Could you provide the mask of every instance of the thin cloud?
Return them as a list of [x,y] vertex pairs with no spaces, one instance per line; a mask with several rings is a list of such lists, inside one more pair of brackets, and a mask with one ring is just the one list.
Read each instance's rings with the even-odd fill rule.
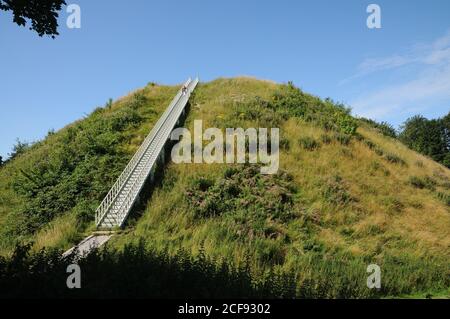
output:
[[358,65],[356,73],[348,78],[341,81],[338,85],[344,85],[354,80],[371,74],[377,72],[395,69],[413,64],[437,65],[450,62],[450,30],[447,34],[439,38],[430,44],[418,44],[410,48],[406,53],[400,54],[396,54],[391,56],[378,58],[368,58]]
[[381,118],[396,112],[406,113],[414,111],[418,108],[418,104],[435,100],[450,99],[450,64],[443,69],[438,69],[424,72],[417,78],[408,82],[379,90],[366,95],[361,96],[356,100],[351,103],[356,114],[371,118]]
[[398,54],[382,58],[367,59],[359,65],[357,73],[348,79],[345,80],[340,84],[349,82],[356,78],[366,76],[375,72],[398,69],[410,65],[415,65],[420,66],[414,77],[407,81],[362,94],[358,98],[351,102],[354,112],[358,115],[378,119],[387,117],[389,115],[402,113],[407,114],[415,111],[419,109],[426,109],[425,105],[429,105],[434,101],[450,100],[450,31],[444,36],[439,38],[430,44],[418,45],[410,49],[408,53],[404,54]]

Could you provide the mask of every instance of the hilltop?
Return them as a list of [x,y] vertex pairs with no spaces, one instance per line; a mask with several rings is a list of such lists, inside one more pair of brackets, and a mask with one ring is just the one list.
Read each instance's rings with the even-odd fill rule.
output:
[[[309,296],[369,296],[365,283],[367,264],[378,263],[383,271],[383,296],[417,293],[444,293],[449,286],[450,236],[450,170],[426,157],[416,153],[370,124],[352,117],[348,109],[332,100],[323,100],[299,90],[291,84],[281,84],[243,77],[231,79],[222,79],[200,84],[191,100],[191,107],[184,126],[192,130],[194,120],[202,119],[205,127],[257,127],[280,127],[280,169],[277,175],[262,175],[254,165],[198,164],[168,164],[160,181],[144,198],[121,234],[114,237],[109,246],[121,249],[125,244],[136,243],[143,239],[150,249],[176,254],[180,248],[192,255],[205,254],[217,260],[226,260],[238,264],[248,263],[254,274],[262,274],[267,270],[298,273],[298,282],[309,287]],[[86,118],[48,136],[0,168],[0,249],[3,255],[9,254],[17,242],[33,241],[35,250],[45,247],[68,248],[93,230],[94,210],[179,88],[150,84],[136,92],[96,110]]]

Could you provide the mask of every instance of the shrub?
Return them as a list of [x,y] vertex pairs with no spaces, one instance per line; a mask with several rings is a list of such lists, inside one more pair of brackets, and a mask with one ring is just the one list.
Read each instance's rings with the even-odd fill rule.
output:
[[398,199],[394,197],[389,196],[385,198],[384,197],[383,202],[390,212],[401,212],[405,207],[405,205]]
[[111,97],[107,102],[105,106],[106,109],[111,109],[113,104],[113,100]]
[[421,189],[425,188],[426,184],[425,184],[424,180],[419,177],[415,176],[411,176],[409,179],[409,183],[413,186],[417,188]]
[[203,218],[212,218],[220,216],[226,221],[229,231],[242,240],[247,240],[253,236],[261,238],[275,239],[279,236],[284,236],[284,223],[294,218],[295,204],[294,196],[297,191],[291,176],[284,172],[269,176],[260,174],[258,166],[254,165],[234,166],[224,171],[224,176],[213,181],[204,177],[197,178],[187,189],[185,195],[187,205],[186,209],[191,212],[194,219],[199,220]]
[[321,137],[321,139],[322,143],[327,144],[331,144],[332,140],[332,139],[329,135],[323,134]]
[[395,164],[406,165],[406,163],[403,159],[396,155],[391,153],[385,155],[385,158],[387,161]]
[[345,205],[356,200],[348,191],[348,184],[339,175],[335,175],[327,180],[325,184],[325,188],[322,194],[327,201],[333,204],[341,206]]
[[442,160],[442,164],[448,168],[450,168],[450,150],[444,157],[443,162]]
[[31,146],[31,144],[27,142],[23,142],[18,139],[17,138],[16,143],[13,147],[12,152],[8,154],[9,156],[8,162],[9,161],[10,161],[21,155],[27,151]]
[[356,120],[349,115],[345,113],[341,112],[337,112],[335,115],[336,119],[337,117],[337,122],[340,128],[340,131],[344,134],[353,135],[355,134],[358,127]]
[[281,150],[288,151],[290,150],[290,141],[286,138],[281,138],[280,141],[280,145],[279,145]]
[[250,121],[257,122],[254,124],[263,127],[280,127],[284,121],[289,117],[285,114],[283,109],[275,109],[273,104],[271,102],[259,97],[255,97],[253,98],[248,98],[244,100],[233,101],[230,106],[233,111],[229,113],[224,119],[219,118],[219,117],[214,120],[214,124],[218,127],[237,127],[246,125],[242,121]]
[[141,92],[136,92],[138,93],[134,93],[131,99],[128,103],[128,105],[131,109],[135,110],[141,107],[145,104],[147,103],[147,97]]
[[360,142],[365,142],[366,140],[366,138],[361,134],[357,132],[354,134],[354,137]]
[[337,103],[330,99],[320,100],[322,99],[305,94],[291,83],[280,88],[274,95],[272,99],[271,104],[275,110],[286,110],[290,116],[300,117],[309,122],[313,122],[319,125],[329,131],[335,131],[351,135],[355,134],[358,126],[357,122],[350,114],[350,109],[346,107],[341,103]]
[[428,176],[422,177],[415,176],[411,176],[409,179],[409,183],[413,186],[417,188],[421,189],[428,188],[426,189],[434,190],[436,185],[437,184],[435,180]]
[[[368,259],[339,251],[327,251],[319,240],[309,239],[300,243],[303,249],[298,259],[298,269],[292,271],[277,266],[268,267],[265,271],[253,272],[249,258],[237,266],[227,260],[219,261],[208,256],[202,247],[195,256],[183,250],[172,253],[165,249],[155,250],[147,248],[149,243],[142,240],[136,243],[127,244],[122,250],[110,249],[97,250],[78,262],[83,272],[83,289],[66,289],[67,267],[73,263],[76,256],[62,257],[59,250],[44,250],[34,253],[30,251],[30,246],[18,246],[12,256],[7,258],[0,257],[0,298],[62,298],[66,299],[86,298],[90,299],[143,298],[183,299],[188,298],[252,298],[256,299],[331,298],[374,298],[386,296],[394,296],[427,291],[442,291],[448,288],[450,284],[449,277],[444,275],[448,270],[448,263],[444,260],[414,257],[406,254],[383,255],[380,266],[385,272],[382,289],[367,289],[365,278]],[[263,245],[259,247],[265,257],[282,258],[274,245],[268,246]],[[368,228],[375,234],[382,234],[382,229]],[[404,271],[407,264],[409,271]]]
[[299,145],[304,149],[310,151],[312,151],[320,147],[320,145],[316,140],[311,137],[303,137],[299,139]]
[[[81,268],[86,279],[82,289],[67,289],[66,282],[67,277],[66,268],[75,262],[76,255],[62,257],[62,252],[55,250],[42,250],[36,253],[30,253],[30,246],[18,246],[12,256],[7,259],[0,257],[0,298],[118,298],[122,297],[133,298],[230,298],[234,297],[249,298],[295,298],[297,282],[295,273],[284,271],[272,271],[270,276],[258,276],[249,272],[250,266],[248,261],[238,266],[226,261],[220,262],[207,256],[201,247],[199,255],[193,256],[182,249],[171,255],[167,250],[157,251],[146,248],[143,240],[139,242],[127,245],[121,250],[101,250],[92,252],[88,257],[77,261]],[[277,252],[268,251],[268,258]],[[127,272],[127,277],[119,275]]]
[[384,150],[379,147],[376,147],[375,149],[375,153],[379,156],[384,156],[385,152],[384,154]]
[[437,197],[441,200],[448,206],[450,206],[450,194],[446,194],[442,192],[438,192],[437,195]]
[[449,167],[450,161],[449,138],[449,126],[450,112],[446,117],[432,120],[429,120],[419,115],[408,119],[403,125],[399,137],[402,142],[409,147],[414,150],[430,157],[434,160],[443,164]]
[[365,140],[365,142],[364,142],[368,148],[372,150],[376,148],[376,144],[369,140]]
[[351,136],[346,134],[335,134],[334,136],[335,140],[336,140],[341,144],[345,146],[348,146],[350,144],[351,140]]

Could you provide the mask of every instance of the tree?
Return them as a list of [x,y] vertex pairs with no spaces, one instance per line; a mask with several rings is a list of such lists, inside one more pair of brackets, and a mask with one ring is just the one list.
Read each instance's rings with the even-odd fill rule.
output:
[[425,151],[426,143],[425,139],[427,131],[428,124],[428,120],[422,116],[418,115],[408,119],[401,127],[402,130],[400,136],[399,136],[403,143],[404,143],[409,147],[419,152]]
[[401,133],[399,137],[401,141],[414,150],[430,157],[434,160],[450,167],[449,164],[450,156],[448,155],[450,152],[450,114],[445,117],[440,119],[430,120],[427,119],[422,116],[415,116],[409,119],[403,124]]
[[31,24],[30,30],[33,30],[37,32],[39,36],[48,35],[55,39],[55,35],[60,35],[57,31],[58,25],[57,19],[62,6],[66,4],[65,0],[0,0],[0,10],[7,11],[12,11],[13,15],[13,22],[21,26],[26,26],[28,20],[30,20]]
[[3,159],[1,155],[0,158],[0,168],[3,164]]
[[9,156],[8,162],[10,160],[12,160],[22,154],[27,150],[30,148],[30,143],[26,142],[21,142],[18,138],[17,141],[15,145],[13,147],[12,153],[8,154]]
[[443,129],[444,133],[444,139],[447,146],[448,151],[450,152],[450,111],[442,120]]

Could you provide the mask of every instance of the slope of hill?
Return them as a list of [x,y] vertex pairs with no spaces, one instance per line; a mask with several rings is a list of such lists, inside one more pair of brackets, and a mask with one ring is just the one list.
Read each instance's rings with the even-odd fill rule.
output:
[[[175,253],[181,248],[194,255],[201,251],[214,258],[232,261],[237,264],[249,262],[253,273],[263,275],[265,271],[296,272],[300,285],[309,287],[309,296],[328,297],[344,296],[359,297],[373,296],[366,286],[366,266],[375,263],[381,266],[383,277],[382,296],[429,292],[448,293],[450,252],[450,170],[410,150],[396,140],[384,136],[374,128],[351,117],[344,107],[329,100],[324,101],[306,94],[292,86],[247,78],[223,79],[200,85],[196,91],[185,126],[192,129],[194,120],[202,119],[205,127],[279,127],[281,136],[280,169],[278,175],[264,176],[253,165],[197,164],[177,164],[169,163],[160,184],[156,186],[146,204],[132,216],[125,232],[112,240],[111,245],[116,247],[145,238],[148,248]],[[39,143],[0,170],[0,246],[4,255],[9,252],[17,240],[34,240],[36,249],[46,246],[66,248],[75,243],[93,228],[93,212],[105,193],[173,96],[177,88],[150,85],[108,107],[97,110],[87,118],[67,127]]]

